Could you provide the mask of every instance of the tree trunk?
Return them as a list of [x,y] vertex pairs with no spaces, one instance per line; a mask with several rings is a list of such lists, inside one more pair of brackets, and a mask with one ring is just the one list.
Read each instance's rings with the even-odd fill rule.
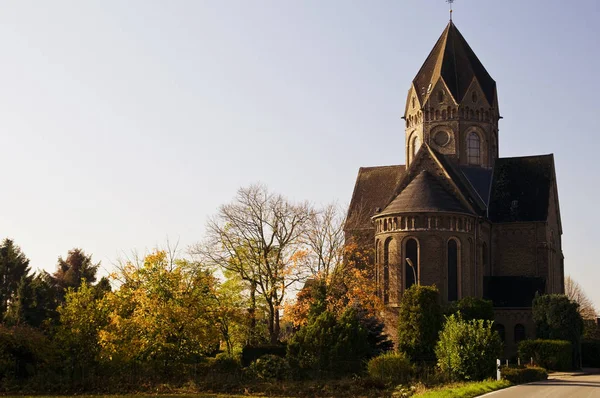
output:
[[280,318],[279,307],[278,305],[275,309],[275,328],[274,333],[276,337],[276,343],[280,335]]
[[250,328],[248,340],[249,345],[255,345],[256,341],[256,282],[252,281],[250,285],[250,306],[249,310],[250,322]]
[[268,302],[269,310],[269,314],[268,326],[270,341],[271,344],[275,344],[277,343],[279,334],[278,335],[278,330],[276,330],[275,314],[276,314],[275,308],[272,302]]

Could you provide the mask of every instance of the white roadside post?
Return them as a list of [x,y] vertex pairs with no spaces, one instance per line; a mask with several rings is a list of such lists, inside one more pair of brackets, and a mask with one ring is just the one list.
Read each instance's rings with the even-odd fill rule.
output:
[[496,363],[497,371],[496,373],[497,381],[500,381],[501,379],[501,373],[500,369],[501,365],[501,360],[499,359],[498,358]]

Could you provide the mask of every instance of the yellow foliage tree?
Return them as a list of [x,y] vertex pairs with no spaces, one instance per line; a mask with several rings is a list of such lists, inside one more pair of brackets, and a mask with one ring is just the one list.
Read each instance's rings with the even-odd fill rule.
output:
[[219,342],[219,307],[216,297],[217,280],[210,271],[196,264],[183,260],[170,261],[165,251],[157,251],[146,256],[140,266],[129,262],[120,268],[118,279],[124,282],[117,291],[108,293],[103,300],[108,312],[108,324],[99,332],[99,341],[102,348],[101,354],[105,360],[117,359],[125,362],[134,360],[141,361],[159,360],[166,364],[172,361],[187,361],[201,356],[218,348]]

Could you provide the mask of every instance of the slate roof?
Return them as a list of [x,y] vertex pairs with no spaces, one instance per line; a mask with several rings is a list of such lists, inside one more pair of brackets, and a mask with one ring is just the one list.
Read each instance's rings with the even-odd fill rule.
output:
[[404,175],[406,169],[404,165],[394,165],[392,166],[366,167],[360,167],[358,174],[349,208],[345,230],[366,229],[374,228],[371,223],[371,218],[375,213],[377,209],[381,210],[388,204],[392,197],[394,190]]
[[460,169],[471,185],[486,205],[487,207],[489,204],[490,190],[491,186],[492,178],[493,173],[491,169],[473,166],[460,166]]
[[432,174],[424,170],[419,173],[379,215],[403,213],[406,212],[449,212],[470,213],[460,202],[456,197],[447,191]]
[[457,102],[461,102],[474,78],[478,81],[487,99],[489,104],[493,104],[496,91],[496,83],[491,77],[452,21],[450,21],[424,63],[413,81],[413,82],[422,105],[430,83],[435,84],[439,77],[442,77],[451,93]]
[[492,222],[537,221],[546,221],[548,216],[548,209],[554,170],[553,154],[536,156],[504,158],[497,159],[495,163],[489,208],[489,217]]

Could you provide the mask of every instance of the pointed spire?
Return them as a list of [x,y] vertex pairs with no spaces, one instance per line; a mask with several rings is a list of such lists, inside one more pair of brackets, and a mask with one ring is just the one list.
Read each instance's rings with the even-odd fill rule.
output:
[[452,95],[457,102],[461,102],[474,77],[478,81],[489,103],[493,103],[496,90],[496,84],[452,21],[451,19],[413,81],[419,99],[422,104],[440,76],[444,80]]

